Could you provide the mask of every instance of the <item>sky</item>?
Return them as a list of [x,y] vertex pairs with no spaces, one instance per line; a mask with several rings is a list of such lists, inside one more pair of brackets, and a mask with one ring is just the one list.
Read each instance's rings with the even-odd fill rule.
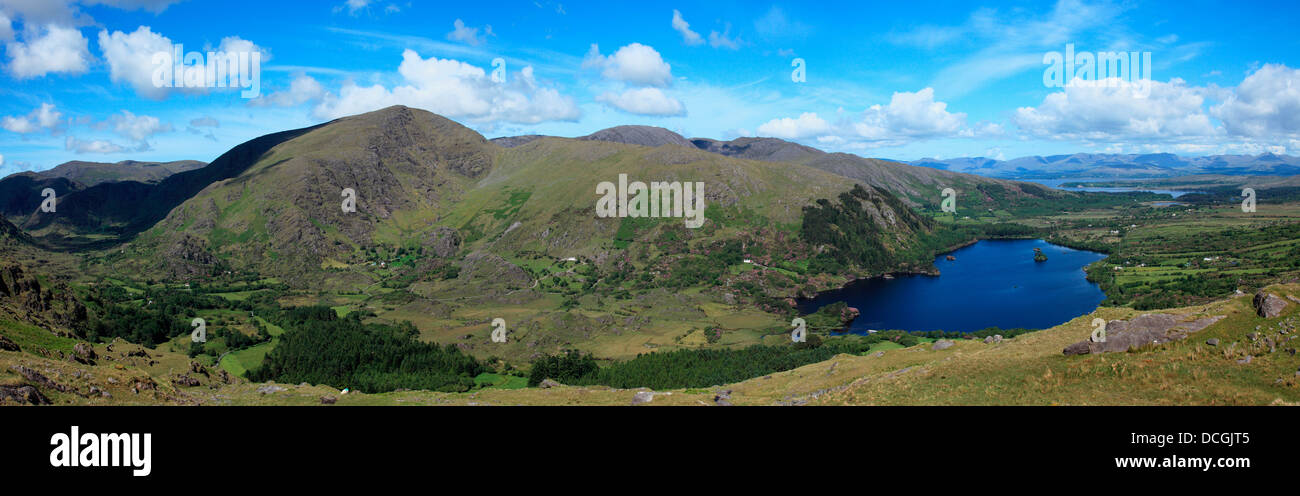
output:
[[[663,126],[691,138],[779,137],[827,150],[902,160],[980,156],[999,159],[1065,153],[1175,153],[1183,155],[1285,153],[1300,156],[1300,38],[1293,35],[1300,11],[1298,2],[1122,1],[783,2],[741,1],[678,2],[566,1],[423,2],[416,0],[241,1],[163,0],[0,0],[0,174],[47,169],[67,161],[212,160],[231,147],[261,135],[400,104],[439,113],[491,137],[530,134],[580,136],[620,124]],[[166,84],[166,58],[178,45],[209,63],[216,52],[257,56],[257,73],[243,73],[249,84],[221,88],[200,73],[190,84]],[[1127,74],[1093,61],[1108,53],[1130,54]],[[1073,53],[1073,69],[1059,62]]]

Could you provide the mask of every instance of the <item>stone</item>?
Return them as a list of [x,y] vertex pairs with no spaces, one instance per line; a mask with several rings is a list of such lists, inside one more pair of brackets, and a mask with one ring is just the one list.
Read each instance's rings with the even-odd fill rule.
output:
[[337,403],[337,398],[333,396],[327,396],[322,396],[320,399],[321,404],[326,404],[328,405]]
[[257,392],[264,395],[268,394],[272,394],[286,390],[286,388],[276,385],[272,384],[268,384],[257,388]]
[[12,403],[35,405],[49,405],[53,403],[35,387],[28,385],[20,386],[0,386],[0,404]]
[[983,341],[986,344],[997,344],[1002,342],[1004,338],[1000,334],[986,337]]
[[1253,356],[1249,355],[1245,357],[1237,360],[1238,365],[1239,364],[1249,364],[1253,361]]
[[553,380],[548,378],[549,379],[545,379],[539,383],[539,387],[544,388],[549,388],[561,386],[561,384]]
[[955,343],[951,340],[942,339],[935,342],[931,348],[932,350],[937,351],[943,350],[952,347]]
[[1220,340],[1217,338],[1211,338],[1206,341],[1206,345],[1213,346],[1217,346],[1220,344]]
[[1288,304],[1288,301],[1262,290],[1256,293],[1252,301],[1257,314],[1261,317],[1266,318],[1276,318]]
[[1126,352],[1131,349],[1150,344],[1156,344],[1185,339],[1189,334],[1198,332],[1224,318],[1224,316],[1207,317],[1187,322],[1180,321],[1178,316],[1167,314],[1144,314],[1128,321],[1118,320],[1108,322],[1106,326],[1106,340],[1102,342],[1092,342],[1091,338],[1067,346],[1063,351],[1064,356],[1113,352]]
[[16,352],[21,351],[20,347],[15,343],[6,337],[0,334],[0,350],[7,351],[11,351]]
[[1245,336],[1250,340],[1253,341],[1257,340],[1258,336],[1258,333],[1252,332],[1253,333],[1249,333]]
[[642,391],[634,394],[634,396],[631,402],[632,405],[636,405],[648,403],[652,402],[654,398],[654,392],[646,391]]

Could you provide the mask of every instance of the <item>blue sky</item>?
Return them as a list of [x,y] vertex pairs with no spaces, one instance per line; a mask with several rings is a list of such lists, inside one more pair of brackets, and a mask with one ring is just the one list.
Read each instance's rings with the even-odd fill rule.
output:
[[[693,2],[663,3],[548,1],[449,2],[337,0],[322,2],[126,0],[0,0],[0,174],[49,168],[66,161],[213,159],[228,148],[260,135],[400,103],[444,114],[490,137],[520,134],[578,136],[618,124],[655,124],[691,137],[777,136],[825,149],[898,159],[968,156],[1002,157],[1081,152],[1169,152],[1190,155],[1229,153],[1300,153],[1300,41],[1293,34],[1299,8],[1295,2],[1118,2],[1070,0],[1055,2]],[[259,52],[260,95],[250,99],[229,88],[170,88],[153,86],[152,54],[176,43],[195,51]],[[1150,52],[1151,82],[1140,92],[1131,80],[1109,80],[1110,85],[1048,86],[1045,57],[1070,45],[1078,52]],[[805,81],[792,81],[794,59],[804,61]],[[504,59],[504,81],[493,80],[495,58]]]

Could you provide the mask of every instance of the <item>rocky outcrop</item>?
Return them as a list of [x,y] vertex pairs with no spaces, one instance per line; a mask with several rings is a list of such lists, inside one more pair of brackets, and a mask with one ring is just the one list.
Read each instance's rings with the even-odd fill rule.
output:
[[35,387],[28,385],[20,386],[0,386],[0,405],[11,403],[35,405],[49,405],[53,403]]
[[680,135],[670,130],[658,127],[637,125],[624,125],[600,130],[590,135],[577,138],[582,140],[603,141],[647,146],[654,147],[669,144],[690,147],[695,147],[692,143]]
[[481,281],[502,284],[512,289],[526,288],[531,285],[532,279],[526,271],[497,255],[484,252],[475,252],[466,257],[461,266],[459,278],[467,282]]
[[17,352],[21,351],[20,347],[15,343],[6,337],[0,334],[0,350]]
[[457,230],[449,227],[438,227],[428,234],[423,245],[428,249],[432,250],[433,254],[441,258],[446,258],[455,255],[462,243],[462,239]]
[[1287,301],[1263,290],[1261,290],[1254,295],[1253,302],[1253,306],[1256,312],[1260,317],[1267,318],[1274,318],[1280,315],[1281,313],[1288,305]]
[[11,264],[0,268],[0,301],[7,300],[13,307],[13,317],[43,327],[70,327],[87,319],[87,310],[73,295],[71,288],[65,283],[43,284],[37,277],[28,275],[19,265]]
[[841,323],[844,329],[848,329],[853,321],[860,315],[860,311],[854,307],[846,307],[841,310],[840,317]]
[[1179,321],[1179,316],[1167,314],[1144,314],[1128,321],[1120,320],[1109,321],[1106,325],[1106,334],[1103,342],[1090,339],[1069,345],[1063,350],[1063,354],[1068,356],[1073,355],[1115,352],[1125,352],[1131,349],[1150,344],[1156,344],[1185,339],[1188,335],[1200,331],[1225,317],[1223,316],[1206,317],[1188,322]]
[[209,273],[216,259],[208,249],[206,243],[202,240],[187,233],[181,235],[179,239],[166,250],[164,257],[167,271],[174,277],[185,278],[191,276]]
[[936,351],[940,351],[954,346],[954,341],[950,340],[943,339],[935,342],[931,348],[932,350]]

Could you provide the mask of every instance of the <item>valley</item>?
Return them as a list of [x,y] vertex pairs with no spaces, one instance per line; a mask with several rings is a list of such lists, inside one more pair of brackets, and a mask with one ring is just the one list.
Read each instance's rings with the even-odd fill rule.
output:
[[[1249,324],[1277,326],[1292,320],[1250,320],[1241,301],[1263,287],[1294,297],[1300,203],[1263,195],[1258,212],[1246,213],[1229,200],[1205,194],[1176,206],[1162,206],[1167,194],[1076,192],[817,150],[776,139],[690,140],[660,128],[618,127],[581,138],[535,136],[493,140],[429,112],[396,107],[257,138],[200,167],[176,171],[152,182],[106,181],[59,191],[58,212],[45,213],[20,203],[6,208],[3,260],[17,268],[2,299],[0,330],[12,346],[0,351],[1,383],[9,392],[31,385],[54,404],[797,404],[1254,404],[1297,401],[1296,382],[1278,371],[1294,365],[1284,351],[1261,356],[1247,374],[1230,373],[1236,354],[1217,361],[1190,340],[1143,352],[1080,358],[1061,356],[1061,347],[1083,338],[1091,316],[1126,320],[1146,311],[1229,316],[1203,333],[1240,343]],[[940,272],[934,257],[981,240],[1037,240],[1109,255],[1088,265],[1086,277],[1105,293],[1100,308],[1047,328],[883,330],[872,335],[842,335],[857,316],[841,303],[804,315],[798,302],[866,278]],[[702,225],[695,229],[679,218],[597,216],[599,183],[622,175],[639,180],[704,184]],[[1128,389],[1103,395],[1107,367],[1148,378],[1170,374],[1173,391]],[[35,198],[46,185],[23,176],[0,181],[17,198]],[[791,343],[791,318],[808,321],[808,342]],[[1223,383],[1193,395],[1182,382],[1208,378]],[[339,209],[343,189],[356,191],[356,212]],[[942,210],[943,188],[956,189],[956,213]],[[192,343],[193,320],[201,318],[208,340]],[[505,321],[506,342],[491,340],[494,319]],[[1050,249],[1045,264],[1067,263]]]

